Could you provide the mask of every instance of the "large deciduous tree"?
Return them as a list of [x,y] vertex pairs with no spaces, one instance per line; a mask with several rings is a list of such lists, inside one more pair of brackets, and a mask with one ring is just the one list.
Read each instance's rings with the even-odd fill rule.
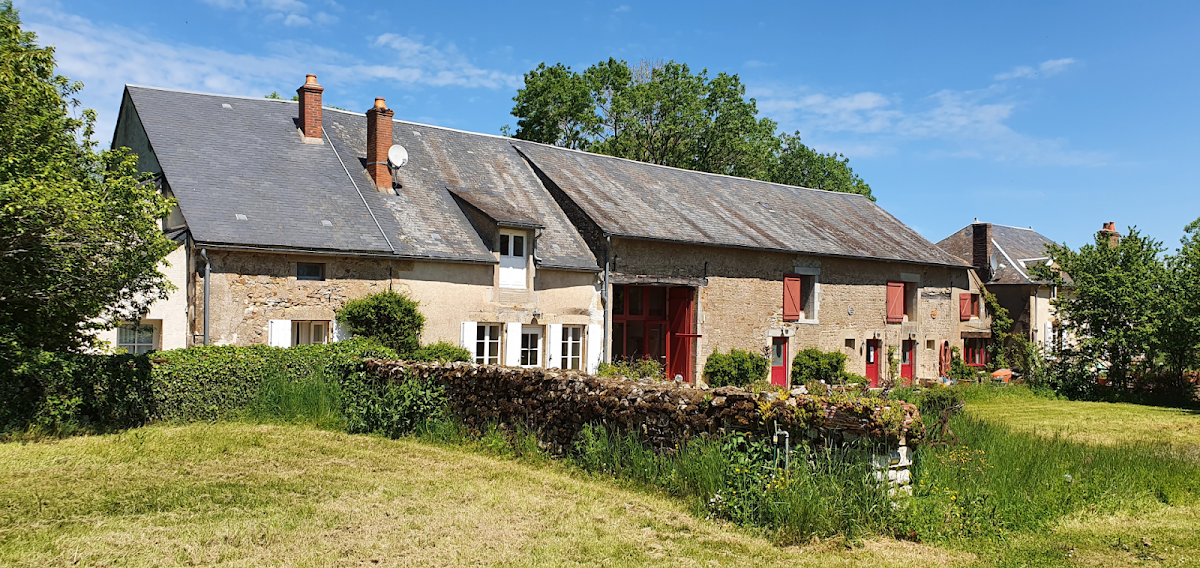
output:
[[126,150],[97,151],[92,140],[94,112],[82,109],[73,97],[83,86],[55,73],[54,48],[37,45],[35,34],[22,30],[17,12],[8,1],[0,2],[0,359],[22,350],[73,350],[93,344],[93,330],[108,328],[125,319],[135,319],[151,302],[167,293],[169,286],[157,266],[175,244],[164,236],[157,221],[169,213],[170,203],[160,195],[155,185],[137,172],[137,159]]
[[755,99],[747,97],[739,76],[721,73],[710,79],[706,69],[694,74],[687,65],[674,62],[643,62],[634,66],[611,58],[578,73],[560,63],[553,66],[541,65],[525,75],[525,84],[514,98],[512,113],[518,120],[513,137],[679,168],[731,175],[827,190],[862,194],[874,200],[869,186],[851,170],[844,156],[817,152],[801,143],[799,134],[776,136],[777,124],[768,118],[759,118]]

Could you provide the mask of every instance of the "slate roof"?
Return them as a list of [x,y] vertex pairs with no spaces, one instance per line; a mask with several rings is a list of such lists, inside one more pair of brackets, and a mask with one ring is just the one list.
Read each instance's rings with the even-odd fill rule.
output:
[[407,148],[411,162],[396,176],[402,187],[395,196],[376,192],[365,170],[366,115],[324,108],[325,144],[305,144],[296,130],[297,102],[202,94],[127,85],[127,92],[195,240],[202,243],[399,255],[408,258],[495,263],[495,259],[449,192],[454,191],[502,223],[543,228],[537,252],[542,267],[598,271],[595,258],[524,160],[503,137],[469,134],[437,127],[394,121],[394,142]]
[[968,266],[961,259],[950,256],[864,196],[803,188],[734,177],[684,170],[522,141],[513,141],[518,149],[606,233],[626,237],[848,257],[856,257],[958,267]]
[[365,169],[366,119],[364,114],[324,108],[325,143],[305,144],[297,131],[298,108],[295,102],[127,86],[121,113],[136,111],[195,241],[207,244],[395,255],[407,258],[492,263],[496,261],[457,198],[499,224],[539,229],[537,256],[542,267],[598,271],[597,260],[534,169],[542,174],[606,233],[623,237],[962,267],[968,264],[943,251],[864,197],[664,167],[494,136],[394,120],[393,142],[407,148],[410,162],[397,173],[398,195],[376,193]]
[[[1031,228],[1025,228],[991,224],[990,233],[994,249],[998,254],[998,267],[986,284],[1028,284],[1035,283],[1028,273],[1031,268],[1048,260],[1045,247],[1054,242]],[[937,246],[949,253],[969,263],[972,256],[973,238],[973,225],[969,225],[939,242]]]

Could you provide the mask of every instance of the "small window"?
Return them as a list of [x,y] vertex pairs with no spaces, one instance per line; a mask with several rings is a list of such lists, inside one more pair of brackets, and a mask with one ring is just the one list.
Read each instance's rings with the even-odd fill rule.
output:
[[929,339],[930,340],[926,340],[926,349],[929,350],[934,350],[935,348],[935,340]]
[[501,326],[498,324],[489,324],[481,323],[476,326],[475,363],[489,365],[498,365],[500,361],[501,335]]
[[817,276],[813,275],[788,274],[784,276],[783,319],[787,321],[817,320],[815,297]]
[[582,370],[583,326],[563,326],[562,331],[561,351],[562,363],[562,368],[569,370]]
[[297,263],[297,280],[316,281],[321,281],[325,280],[325,265],[321,263]]
[[324,344],[328,343],[330,326],[328,320],[297,320],[292,322],[292,346],[299,345]]
[[856,348],[856,340],[853,338],[846,338],[844,341],[844,347],[852,350]]
[[133,354],[144,354],[155,350],[155,328],[149,325],[135,324],[128,324],[121,326],[118,330],[118,348],[123,349],[126,353]]

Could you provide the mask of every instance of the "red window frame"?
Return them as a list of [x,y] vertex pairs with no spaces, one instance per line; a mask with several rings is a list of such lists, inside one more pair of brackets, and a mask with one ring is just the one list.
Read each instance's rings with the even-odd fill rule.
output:
[[964,345],[962,355],[964,362],[973,367],[985,367],[989,362],[989,357],[988,346],[990,342],[990,338],[963,338]]

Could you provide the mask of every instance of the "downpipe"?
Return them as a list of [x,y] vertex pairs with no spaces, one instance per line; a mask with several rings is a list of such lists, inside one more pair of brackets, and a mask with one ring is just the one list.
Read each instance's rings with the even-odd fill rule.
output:
[[204,277],[203,302],[203,345],[208,346],[210,342],[210,283],[211,265],[206,253],[206,249],[202,249],[200,255],[205,260]]

